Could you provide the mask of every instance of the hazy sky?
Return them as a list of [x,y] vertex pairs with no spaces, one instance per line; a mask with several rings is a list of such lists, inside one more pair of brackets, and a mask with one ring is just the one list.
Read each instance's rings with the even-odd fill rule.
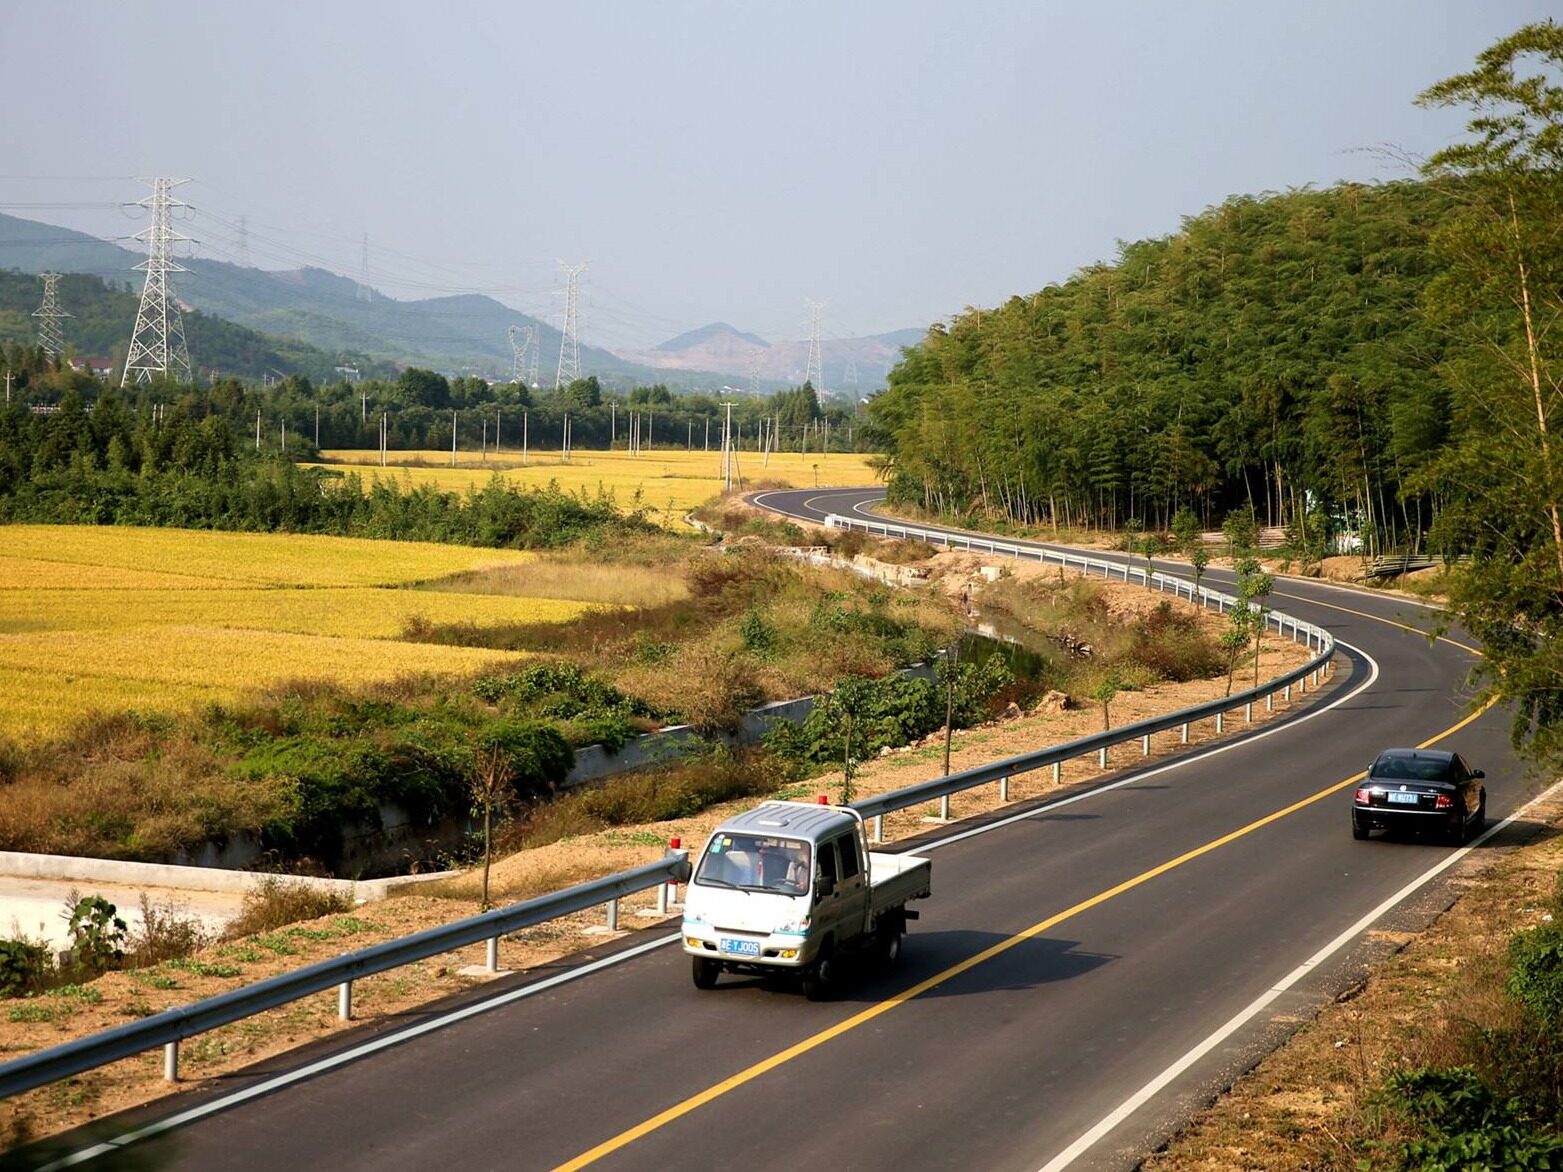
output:
[[1481,47],[1556,8],[1539,0],[1311,0],[1300,2],[673,3],[478,4],[461,2],[166,3],[54,1],[6,7],[0,208],[108,236],[128,235],[140,225],[109,204],[141,196],[130,175],[182,174],[200,256],[233,257],[240,216],[246,217],[252,262],[274,269],[315,262],[356,277],[367,232],[372,283],[398,297],[482,290],[536,314],[558,312],[556,258],[590,261],[582,339],[597,344],[648,345],[718,318],[776,340],[804,333],[804,297],[826,300],[826,334],[841,337],[918,325],[1038,288],[1114,251],[1115,240],[1162,234],[1227,194],[1404,174],[1372,148],[1386,143],[1425,155],[1461,132],[1463,116],[1415,109],[1411,99],[1423,86],[1469,66]]

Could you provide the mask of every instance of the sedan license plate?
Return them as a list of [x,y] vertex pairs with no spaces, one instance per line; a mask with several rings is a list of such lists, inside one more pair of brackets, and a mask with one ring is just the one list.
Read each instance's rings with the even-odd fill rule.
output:
[[1392,804],[1414,805],[1418,803],[1419,795],[1411,792],[1389,792],[1386,796],[1388,801]]
[[760,944],[755,941],[736,939],[722,938],[719,943],[720,952],[730,955],[749,957],[758,957],[760,953]]

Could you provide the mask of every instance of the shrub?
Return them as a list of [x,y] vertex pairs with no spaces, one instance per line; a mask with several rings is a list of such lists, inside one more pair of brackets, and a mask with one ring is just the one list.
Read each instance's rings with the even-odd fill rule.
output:
[[14,998],[27,995],[45,987],[55,973],[49,950],[43,945],[24,940],[0,940],[0,997]]
[[200,920],[169,899],[160,904],[154,902],[145,892],[140,898],[141,922],[131,934],[127,951],[127,962],[130,967],[149,967],[163,962],[185,957],[197,951],[209,941],[209,934]]
[[74,900],[70,905],[68,929],[71,941],[71,958],[73,967],[83,972],[97,974],[118,966],[123,961],[127,924],[117,913],[116,906],[102,897],[96,895]]
[[1545,1031],[1563,1030],[1563,924],[1554,922],[1516,933],[1510,940],[1508,954],[1510,969],[1506,990]]
[[229,923],[224,934],[229,939],[269,932],[289,924],[330,914],[352,911],[353,901],[350,896],[337,891],[323,890],[301,881],[278,876],[267,876],[245,893],[238,916]]
[[1563,1137],[1546,1134],[1527,1115],[1516,1099],[1499,1099],[1470,1067],[1443,1069],[1422,1068],[1392,1073],[1379,1100],[1385,1108],[1411,1125],[1417,1136],[1390,1146],[1400,1168],[1422,1172],[1449,1172],[1470,1168],[1499,1168],[1513,1170],[1556,1169],[1563,1154]]

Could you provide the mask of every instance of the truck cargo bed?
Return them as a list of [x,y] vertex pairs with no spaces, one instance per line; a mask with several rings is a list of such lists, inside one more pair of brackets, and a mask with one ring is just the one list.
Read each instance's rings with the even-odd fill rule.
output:
[[927,897],[931,894],[931,861],[926,858],[900,854],[870,853],[871,911],[874,916],[884,910],[901,906],[912,900]]

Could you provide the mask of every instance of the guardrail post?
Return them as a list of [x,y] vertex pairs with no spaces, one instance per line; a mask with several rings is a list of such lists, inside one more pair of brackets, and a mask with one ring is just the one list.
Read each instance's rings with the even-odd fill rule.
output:
[[1252,702],[1247,702],[1245,705],[1245,723],[1252,723]]
[[1224,713],[1218,713],[1215,715],[1216,733],[1220,735],[1223,731],[1224,723]]
[[1062,763],[1055,761],[1052,766],[1052,782],[1056,785],[1061,783],[1061,777]]
[[1107,768],[1108,748],[1104,746],[1099,751],[1099,768]]
[[352,981],[344,981],[338,985],[338,1015],[340,1020],[347,1021],[352,1020]]
[[1273,712],[1274,706],[1274,692],[1268,692],[1265,698],[1267,712]]
[[1150,735],[1147,734],[1142,737],[1142,756],[1148,756],[1150,752]]
[[1291,698],[1291,684],[1286,684],[1283,689],[1283,701],[1290,702]]
[[1181,725],[1180,736],[1180,743],[1185,745],[1189,743],[1189,723],[1185,722]]
[[950,794],[944,794],[940,800],[940,811],[939,818],[943,821],[950,821]]
[[610,932],[618,931],[618,898],[616,897],[607,901],[607,927]]
[[177,1040],[165,1044],[164,1049],[163,1078],[168,1082],[179,1082],[179,1044]]
[[498,935],[487,939],[486,943],[485,966],[488,973],[493,974],[499,972],[498,959],[498,950],[499,940]]
[[873,820],[872,842],[878,844],[883,842],[883,815],[876,815]]
[[1010,775],[1007,773],[999,779],[999,793],[1000,801],[1007,803],[1009,800],[1009,789]]

